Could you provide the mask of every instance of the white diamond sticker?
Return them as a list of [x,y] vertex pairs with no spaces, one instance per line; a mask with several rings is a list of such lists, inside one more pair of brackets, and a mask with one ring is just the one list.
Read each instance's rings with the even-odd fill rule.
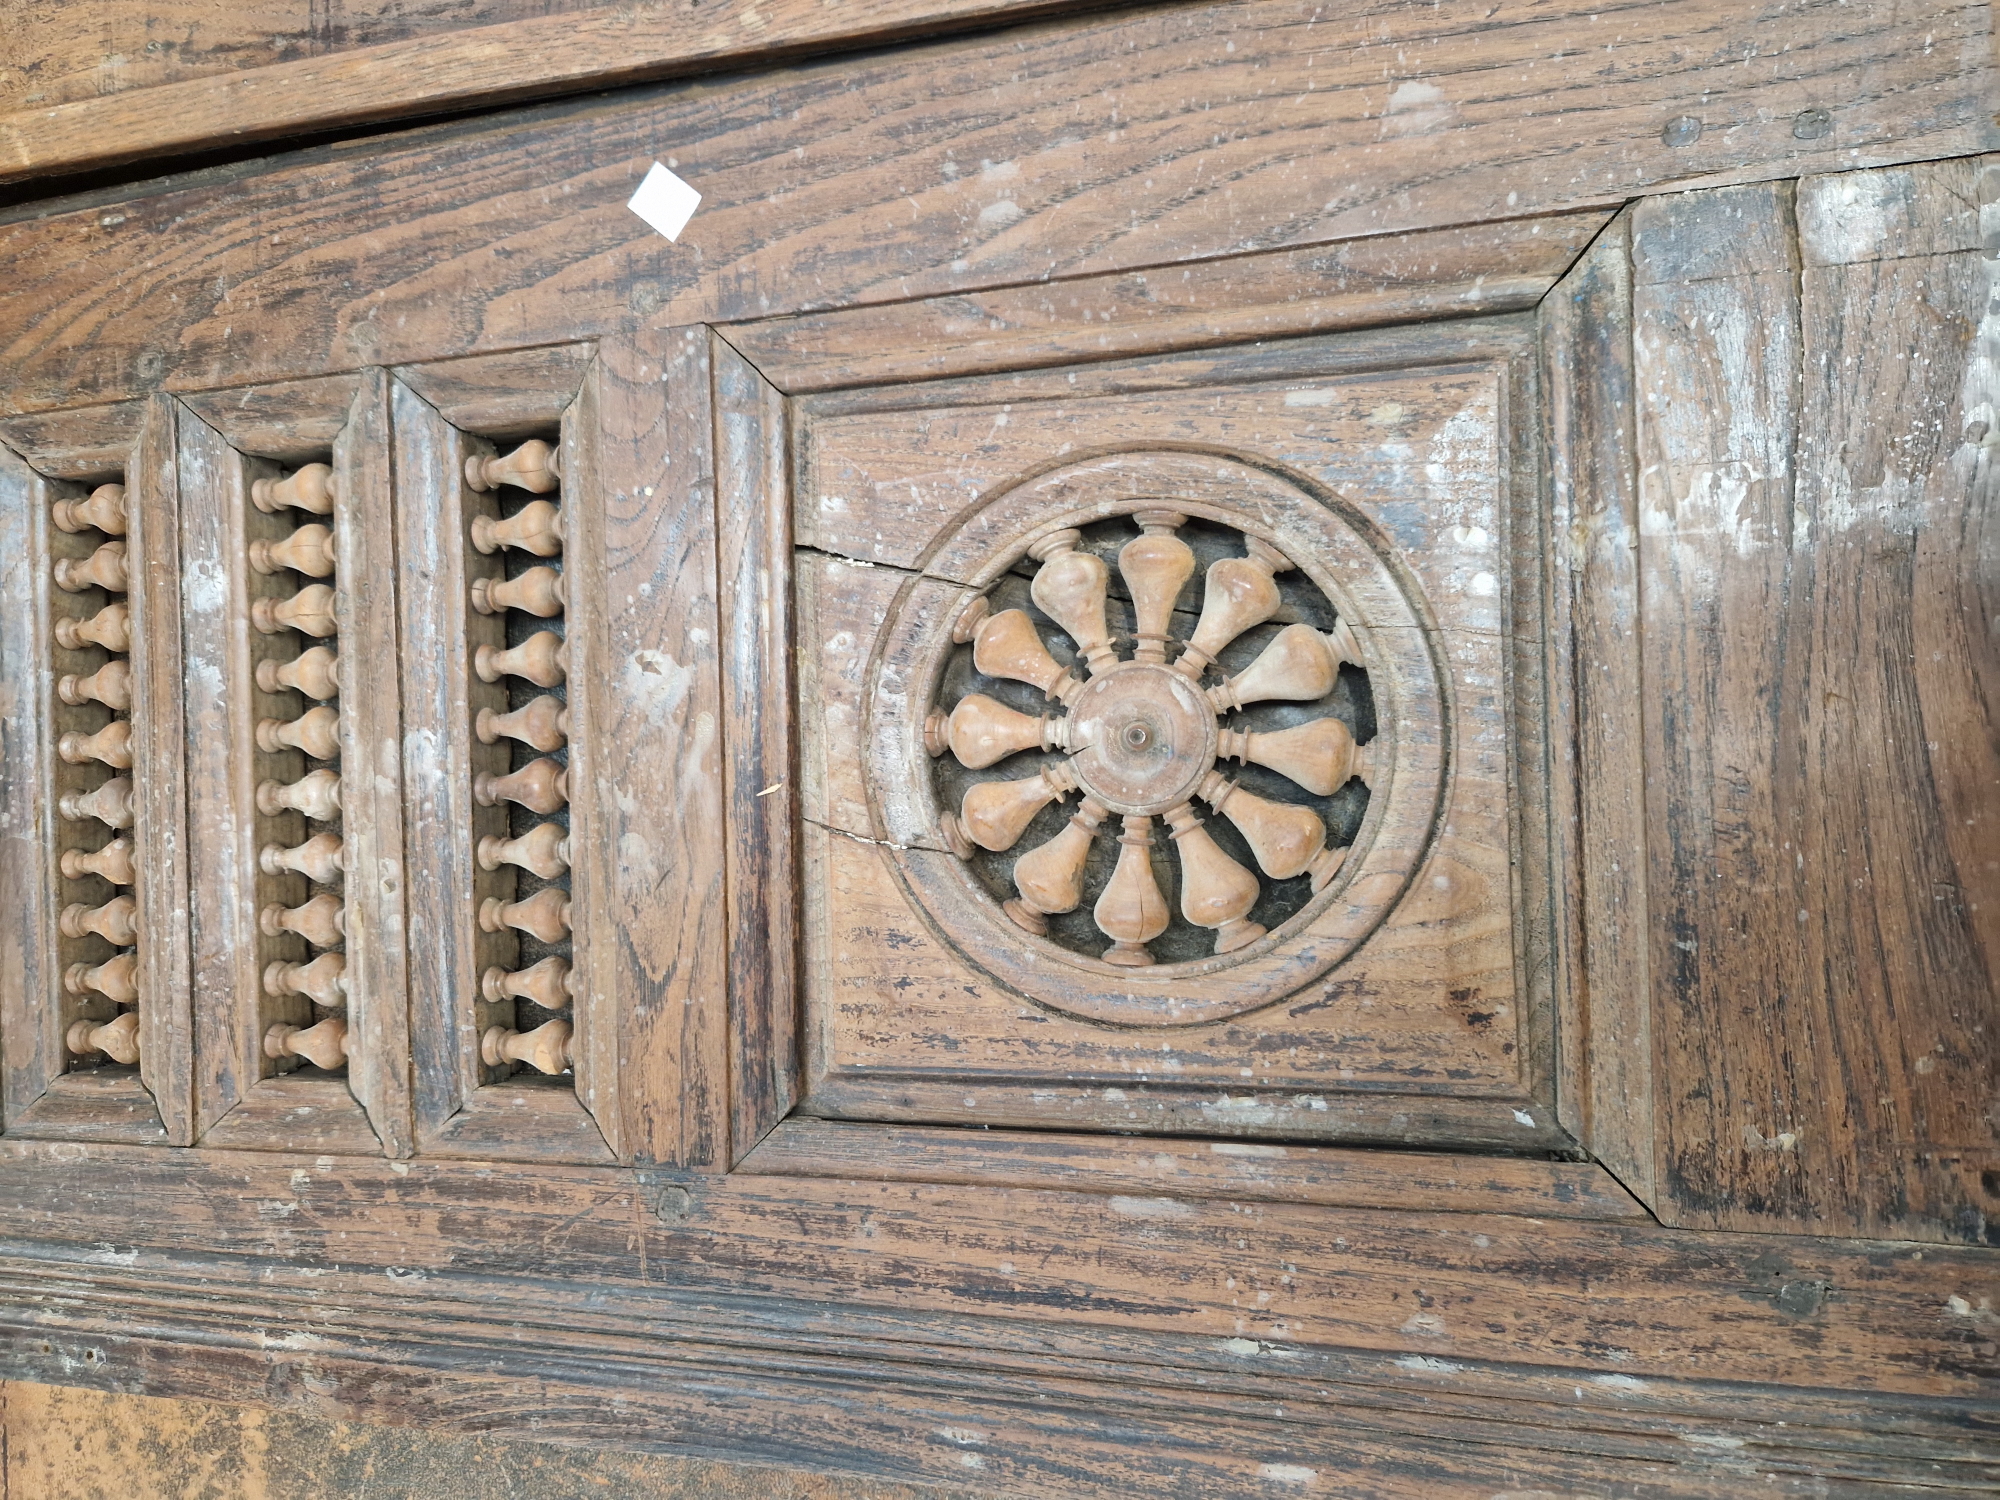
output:
[[701,201],[701,194],[657,160],[627,204],[630,209],[656,231],[671,241],[676,241]]

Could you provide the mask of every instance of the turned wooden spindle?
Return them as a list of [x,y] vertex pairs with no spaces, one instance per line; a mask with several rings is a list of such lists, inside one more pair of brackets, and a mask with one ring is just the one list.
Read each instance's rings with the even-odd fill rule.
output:
[[949,715],[934,710],[925,721],[922,738],[930,755],[939,756],[950,750],[961,764],[972,769],[981,769],[1020,751],[1035,749],[1068,749],[1069,720],[1062,718],[1025,715],[983,694],[972,694],[962,698]]
[[117,830],[132,826],[134,819],[134,782],[128,777],[119,777],[106,782],[94,791],[87,793],[68,792],[58,799],[58,811],[63,818],[74,821],[92,817]]
[[271,634],[283,629],[295,629],[307,635],[324,638],[337,634],[336,598],[333,586],[313,583],[284,601],[261,596],[251,602],[251,617],[254,627],[262,633]]
[[101,1053],[119,1063],[136,1064],[140,1061],[139,1018],[137,1011],[126,1011],[110,1022],[102,1025],[86,1020],[75,1022],[69,1027],[66,1037],[68,1051],[79,1056],[88,1056]]
[[263,986],[266,993],[277,999],[301,993],[322,1007],[339,1008],[347,1005],[348,993],[344,954],[334,952],[322,954],[306,963],[273,962],[266,966],[263,976]]
[[947,845],[962,857],[971,857],[973,844],[998,853],[1013,847],[1041,808],[1080,787],[1073,770],[1065,763],[1044,767],[1035,774],[1020,780],[979,782],[966,790],[958,814],[945,813],[940,820],[940,831]]
[[69,558],[57,558],[53,568],[53,577],[57,587],[67,592],[78,593],[95,586],[113,592],[123,592],[128,588],[126,543],[121,539],[107,542],[98,547],[89,558],[81,561]]
[[93,528],[111,536],[124,536],[127,530],[127,500],[125,486],[116,482],[97,487],[86,499],[56,501],[52,508],[52,521],[59,530],[72,534]]
[[339,945],[346,936],[344,902],[330,893],[321,893],[302,905],[288,908],[277,902],[266,906],[259,913],[259,927],[266,936],[276,937],[288,932],[296,934],[315,947],[328,948]]
[[1282,598],[1274,576],[1294,566],[1281,553],[1257,537],[1246,538],[1246,556],[1220,558],[1208,567],[1202,609],[1194,634],[1174,667],[1197,682],[1218,654],[1242,632],[1270,618],[1279,609]]
[[248,559],[255,572],[268,575],[287,568],[315,578],[329,577],[335,570],[334,536],[331,528],[321,523],[311,523],[297,529],[287,537],[276,542],[262,539],[251,541],[248,551]]
[[345,868],[343,843],[339,835],[323,831],[297,846],[265,845],[260,852],[259,864],[264,873],[275,876],[289,871],[301,874],[318,883],[331,884],[339,881]]
[[1343,657],[1337,643],[1341,637],[1336,633],[1321,633],[1305,623],[1294,623],[1282,628],[1247,669],[1222,684],[1208,689],[1209,700],[1218,713],[1230,712],[1255,702],[1276,700],[1314,701],[1333,690]]
[[119,948],[132,944],[137,938],[136,905],[134,896],[122,894],[95,908],[83,903],[70,904],[61,911],[58,926],[63,936],[77,940],[94,933]]
[[1310,872],[1315,893],[1338,871],[1346,851],[1326,847],[1326,826],[1315,810],[1295,804],[1275,802],[1253,794],[1214,770],[1205,775],[1196,794],[1214,810],[1226,817],[1244,837],[1264,874],[1280,881]]
[[137,953],[125,952],[95,966],[84,963],[74,963],[65,971],[63,983],[67,993],[78,995],[94,992],[120,1004],[133,1004],[138,1000]]
[[90,675],[65,674],[58,681],[57,694],[66,704],[79,705],[94,700],[115,711],[129,711],[132,701],[132,684],[130,661],[123,656],[112,660]]
[[298,719],[290,721],[268,718],[259,720],[254,737],[259,748],[268,753],[277,753],[288,747],[300,749],[310,758],[324,760],[333,758],[339,754],[339,717],[337,709],[322,705],[308,711]]
[[339,1017],[327,1017],[309,1028],[278,1022],[267,1029],[263,1045],[266,1056],[276,1060],[292,1057],[301,1058],[322,1069],[331,1070],[344,1064],[352,1055],[349,1030],[346,1021]]
[[499,457],[472,455],[465,460],[465,472],[468,486],[476,492],[486,492],[509,484],[536,494],[550,493],[558,488],[561,476],[559,454],[548,442],[531,438],[506,455]]
[[501,1067],[510,1062],[524,1063],[541,1073],[553,1075],[564,1071],[573,1064],[572,1027],[568,1020],[556,1018],[529,1032],[524,1033],[500,1026],[491,1027],[482,1035],[481,1056],[488,1066]]
[[481,994],[491,1004],[509,998],[528,1000],[544,1009],[559,1010],[570,1006],[572,995],[570,965],[560,956],[548,956],[525,970],[510,972],[499,966],[489,967],[481,978]]
[[1246,919],[1262,890],[1256,877],[1221,848],[1187,803],[1182,803],[1165,814],[1181,864],[1181,911],[1188,923],[1217,930],[1214,951],[1219,954],[1235,951],[1263,937],[1268,929]]
[[95,761],[120,770],[130,769],[133,763],[131,740],[132,725],[129,720],[119,719],[110,722],[94,734],[86,735],[68,731],[58,740],[58,754],[65,763],[78,764]]
[[98,875],[115,885],[134,885],[133,844],[129,838],[120,836],[93,854],[78,850],[65,850],[60,859],[61,872],[67,879],[78,880],[92,874]]
[[251,498],[259,510],[268,514],[289,507],[320,515],[331,514],[334,504],[333,470],[325,463],[312,463],[304,466],[283,480],[259,479],[253,482]]
[[1040,936],[1047,933],[1047,917],[1072,911],[1081,901],[1085,866],[1094,835],[1109,811],[1087,793],[1066,826],[1053,838],[1017,859],[1012,873],[1018,896],[1003,903],[1003,910],[1021,927]]
[[476,715],[475,732],[481,743],[494,744],[503,736],[512,738],[540,751],[552,751],[568,743],[570,729],[568,711],[562,700],[545,693],[518,710],[503,714],[484,707]]
[[1081,532],[1065,528],[1040,539],[1027,550],[1041,564],[1030,587],[1034,603],[1072,638],[1085,659],[1087,671],[1095,676],[1116,664],[1106,621],[1109,568],[1101,557],[1078,549]]
[[288,785],[270,779],[262,780],[256,788],[255,799],[258,811],[266,816],[274,816],[287,809],[296,810],[314,821],[331,821],[341,810],[341,784],[339,774],[322,767]]
[[481,773],[475,776],[473,785],[474,799],[481,806],[493,806],[502,800],[511,801],[536,813],[547,814],[566,806],[568,801],[567,770],[550,758],[540,757],[518,771],[505,775]]
[[1133,661],[1165,663],[1170,622],[1180,594],[1197,564],[1191,548],[1175,532],[1187,519],[1180,513],[1152,509],[1134,514],[1143,534],[1124,545],[1119,554],[1119,569],[1134,605],[1136,646]]
[[481,929],[490,933],[498,933],[510,927],[530,935],[545,943],[556,943],[570,936],[570,897],[558,887],[548,887],[523,900],[508,903],[498,896],[483,899],[477,917]]
[[1097,927],[1114,943],[1102,956],[1106,962],[1125,967],[1148,966],[1156,962],[1145,945],[1165,931],[1170,921],[1170,913],[1153,872],[1151,861],[1151,817],[1124,816],[1118,859],[1112,874],[1092,911]]
[[513,580],[476,577],[471,584],[471,604],[481,614],[495,614],[507,609],[517,609],[545,619],[562,613],[566,603],[566,586],[564,575],[545,565],[530,568]]
[[323,700],[337,697],[339,690],[339,659],[332,648],[322,645],[309,648],[293,661],[285,663],[267,659],[257,663],[256,680],[263,692],[276,693],[285,688],[296,689],[309,698]]
[[540,557],[553,557],[563,550],[559,511],[552,502],[537,500],[530,503],[512,517],[497,519],[482,515],[475,516],[471,521],[470,534],[474,549],[483,554],[491,554],[503,547],[527,552]]
[[1023,681],[1039,689],[1050,699],[1068,704],[1082,690],[1084,683],[1068,669],[1058,664],[1041,640],[1027,612],[1015,609],[989,614],[990,605],[983,596],[970,602],[954,627],[953,638],[957,643],[973,642],[975,667],[983,674]]
[[518,838],[505,839],[489,836],[480,838],[476,853],[481,868],[491,872],[508,863],[524,869],[544,879],[554,879],[569,869],[570,855],[567,833],[559,823],[542,823]]
[[564,683],[568,667],[567,642],[554,631],[537,631],[517,648],[502,650],[484,644],[475,650],[474,671],[483,682],[495,683],[503,676],[517,676],[545,689]]
[[115,653],[127,652],[130,648],[130,612],[128,603],[121,600],[108,605],[86,620],[63,618],[57,620],[54,631],[59,645],[68,650],[79,650],[89,645],[96,645]]
[[1218,740],[1218,758],[1258,763],[1283,775],[1316,794],[1329,795],[1354,776],[1367,776],[1366,752],[1355,743],[1345,723],[1331,715],[1276,732],[1241,732],[1223,729]]

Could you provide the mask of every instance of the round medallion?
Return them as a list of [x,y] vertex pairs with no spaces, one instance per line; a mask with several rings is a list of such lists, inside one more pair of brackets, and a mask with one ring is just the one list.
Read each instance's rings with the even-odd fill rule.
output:
[[1213,767],[1219,729],[1213,707],[1184,675],[1164,666],[1123,661],[1091,681],[1069,708],[1067,744],[1074,753],[1072,764],[1083,791],[1119,814],[1157,816],[1192,797],[1203,776]]

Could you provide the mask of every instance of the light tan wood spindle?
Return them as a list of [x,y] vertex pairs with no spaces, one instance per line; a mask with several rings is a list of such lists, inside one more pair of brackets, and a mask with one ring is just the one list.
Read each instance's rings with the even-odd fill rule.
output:
[[263,597],[251,601],[251,619],[255,628],[266,635],[285,629],[295,629],[309,636],[324,638],[337,634],[336,598],[333,586],[313,583],[284,601]]
[[312,463],[304,466],[282,480],[260,479],[253,482],[251,496],[253,503],[260,511],[269,514],[285,508],[293,508],[319,515],[330,515],[334,507],[335,489],[333,472],[328,464]]
[[321,767],[289,785],[268,779],[260,782],[256,788],[255,799],[258,810],[266,816],[274,816],[287,809],[296,810],[314,821],[331,821],[341,810],[341,784],[339,774]]
[[127,529],[127,506],[125,485],[110,483],[96,487],[85,499],[57,501],[52,508],[52,521],[59,530],[73,534],[94,528],[110,536],[125,536]]
[[287,721],[266,718],[259,721],[255,736],[259,748],[269,753],[276,753],[287,747],[300,749],[310,758],[323,760],[335,758],[339,752],[339,718],[337,708],[319,705],[295,720]]
[[138,1000],[137,955],[127,951],[95,966],[84,963],[74,963],[64,973],[64,988],[68,993],[79,995],[95,992],[116,1003],[133,1004]]
[[1259,701],[1313,701],[1325,696],[1336,685],[1342,656],[1335,646],[1336,635],[1324,634],[1301,622],[1283,627],[1245,671],[1208,691],[1209,700],[1218,713],[1229,712]]
[[481,806],[493,806],[504,799],[541,814],[553,813],[568,804],[567,770],[551,759],[541,756],[517,771],[506,775],[479,773],[473,780],[474,799]]
[[562,826],[553,822],[540,824],[518,838],[505,839],[489,836],[480,839],[476,853],[481,868],[492,871],[507,863],[525,869],[544,879],[554,879],[568,870],[570,865],[568,836]]
[[998,853],[1013,847],[1040,809],[1079,787],[1075,774],[1066,764],[1046,766],[1031,776],[1017,780],[981,782],[966,789],[958,814],[946,813],[940,818],[940,831],[948,847],[963,857],[971,857],[973,844]]
[[88,645],[98,645],[111,652],[124,653],[130,650],[130,613],[128,604],[123,600],[110,603],[87,620],[63,618],[57,620],[54,632],[59,644],[66,650],[79,650]]
[[1274,576],[1294,566],[1282,554],[1258,537],[1246,538],[1246,556],[1219,559],[1211,564],[1206,575],[1202,610],[1189,645],[1173,665],[1191,680],[1198,681],[1217,655],[1241,633],[1270,618],[1283,602]]
[[483,682],[494,683],[504,676],[516,676],[544,688],[556,687],[565,681],[568,667],[568,653],[566,641],[554,631],[537,631],[518,647],[504,651],[484,644],[475,649],[474,671]]
[[139,1018],[137,1011],[126,1011],[112,1021],[102,1025],[86,1020],[73,1023],[66,1034],[68,1051],[81,1057],[102,1054],[119,1063],[136,1064],[140,1061]]
[[971,694],[961,699],[948,715],[934,710],[927,718],[922,733],[929,754],[941,757],[948,749],[962,765],[972,769],[985,768],[1013,754],[1032,749],[1068,749],[1068,719],[1047,716],[1037,717],[1023,714],[983,694]]
[[1090,674],[1099,674],[1116,664],[1106,620],[1109,568],[1096,554],[1078,550],[1081,532],[1065,528],[1040,539],[1029,548],[1029,555],[1041,563],[1031,585],[1032,600],[1075,641]]
[[489,967],[482,976],[481,993],[488,1002],[497,1003],[508,998],[527,1000],[545,1009],[556,1010],[567,1008],[572,1000],[571,970],[567,961],[558,956],[548,956],[524,970],[511,972],[499,966]]
[[482,515],[473,517],[470,527],[470,537],[475,549],[482,554],[491,554],[504,547],[543,557],[557,556],[563,549],[558,508],[552,502],[537,500],[530,503],[512,517],[497,519]]
[[1102,955],[1105,962],[1128,967],[1148,966],[1156,962],[1145,945],[1165,931],[1171,916],[1151,867],[1151,817],[1124,816],[1118,859],[1112,874],[1092,911],[1098,929],[1113,940],[1113,946]]
[[1024,610],[1012,609],[989,615],[990,603],[982,596],[971,601],[954,626],[953,639],[959,643],[973,642],[975,667],[983,674],[1026,682],[1042,691],[1047,698],[1067,704],[1072,701],[1085,685],[1073,672],[1057,663],[1040,638],[1032,620]]
[[471,604],[481,614],[496,614],[507,609],[517,609],[544,619],[563,613],[566,602],[566,586],[564,575],[544,565],[530,568],[514,579],[474,578],[471,584]]
[[59,916],[59,928],[63,936],[77,940],[94,933],[115,946],[122,947],[135,943],[137,937],[136,904],[132,895],[122,894],[95,908],[83,903],[74,903],[65,907]]
[[266,936],[276,937],[288,932],[296,934],[315,947],[330,948],[338,945],[345,939],[345,907],[341,899],[330,893],[321,893],[300,906],[288,908],[277,902],[266,906],[259,913],[259,927]]
[[299,528],[281,541],[259,539],[251,542],[248,551],[249,564],[257,573],[269,575],[287,568],[314,578],[329,577],[335,570],[334,536],[331,528],[321,523],[311,523]]
[[58,558],[53,566],[53,578],[58,588],[74,594],[96,586],[112,592],[122,592],[128,589],[126,544],[122,539],[107,542],[100,546],[86,559]]
[[1316,794],[1329,795],[1353,777],[1367,775],[1367,752],[1355,744],[1345,723],[1330,715],[1280,731],[1266,732],[1221,731],[1218,742],[1218,758],[1254,762],[1276,771]]
[[115,829],[131,827],[134,819],[134,785],[130,777],[118,777],[106,782],[90,793],[70,792],[58,798],[58,811],[67,821],[94,818]]
[[564,1071],[573,1064],[573,1030],[569,1021],[557,1017],[527,1033],[497,1026],[489,1028],[482,1036],[481,1053],[486,1065],[498,1068],[510,1062],[523,1063],[544,1074],[553,1075]]
[[309,1028],[280,1022],[267,1029],[263,1045],[266,1056],[276,1060],[292,1057],[301,1058],[324,1070],[332,1070],[344,1064],[352,1055],[350,1034],[346,1021],[339,1017],[327,1017]]
[[130,661],[120,656],[110,661],[90,675],[65,674],[58,680],[57,691],[63,702],[73,705],[96,701],[117,712],[129,711],[132,701],[132,684]]
[[129,720],[120,719],[112,721],[93,734],[87,735],[74,732],[63,733],[58,742],[58,754],[65,763],[80,764],[95,761],[120,770],[130,769],[133,763],[131,740],[132,727]]
[[569,735],[569,714],[563,701],[549,694],[538,696],[520,709],[504,714],[482,707],[475,719],[475,732],[481,743],[494,744],[503,736],[512,738],[539,751],[552,751],[566,745]]
[[1308,872],[1312,878],[1312,888],[1316,893],[1339,870],[1346,850],[1327,848],[1325,823],[1314,810],[1296,804],[1275,802],[1252,793],[1213,770],[1203,780],[1196,794],[1215,811],[1228,818],[1243,836],[1264,874],[1283,881]]
[[130,838],[120,836],[93,853],[73,849],[65,851],[60,858],[61,872],[67,879],[78,880],[94,873],[115,885],[130,885],[134,883],[133,845]]
[[1256,875],[1245,869],[1217,844],[1188,803],[1182,803],[1165,814],[1181,864],[1181,910],[1188,923],[1216,930],[1215,953],[1233,952],[1263,937],[1268,929],[1246,919],[1261,893]]
[[331,647],[317,645],[307,649],[295,660],[285,663],[267,659],[259,662],[256,671],[257,684],[264,692],[275,693],[287,688],[298,690],[308,698],[322,700],[337,697],[339,690],[339,658]]
[[1081,901],[1085,867],[1095,833],[1109,812],[1100,802],[1086,794],[1066,826],[1053,838],[1018,858],[1012,873],[1018,896],[1003,903],[1003,910],[1022,928],[1039,936],[1047,933],[1047,917],[1073,911]]
[[333,884],[340,880],[344,871],[344,849],[340,835],[324,831],[291,848],[273,844],[264,846],[260,852],[259,865],[265,874],[278,875],[288,871],[302,874],[310,880],[323,884]]
[[570,897],[558,887],[548,887],[523,900],[508,903],[499,897],[487,897],[482,902],[477,916],[481,929],[490,933],[498,933],[510,928],[526,933],[545,943],[555,943],[571,936]]
[[275,998],[304,995],[322,1007],[339,1008],[346,1006],[348,994],[344,954],[335,952],[322,954],[306,963],[273,962],[266,966],[263,976],[265,993]]
[[468,486],[476,492],[488,492],[506,484],[537,494],[551,493],[558,488],[561,476],[559,453],[548,443],[539,439],[529,439],[502,457],[469,456],[464,464]]
[[1144,534],[1125,544],[1119,554],[1119,570],[1134,603],[1136,645],[1133,661],[1163,664],[1175,605],[1197,562],[1191,548],[1176,533],[1187,517],[1169,510],[1138,511],[1134,517]]

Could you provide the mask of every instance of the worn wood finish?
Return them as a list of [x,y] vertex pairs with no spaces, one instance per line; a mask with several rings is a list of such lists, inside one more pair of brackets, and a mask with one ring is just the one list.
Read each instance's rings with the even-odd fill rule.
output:
[[300,381],[182,394],[183,403],[227,438],[236,449],[293,467],[325,458],[349,422],[361,383],[359,375],[347,374]]
[[[1766,16],[1722,7],[1655,11],[1657,29],[1618,39],[1614,74],[1574,38],[1601,26],[1580,3],[1518,25],[1494,25],[1472,4],[1330,18],[1300,0],[1259,0],[1048,23],[989,39],[930,44],[714,84],[684,85],[616,107],[566,105],[491,124],[441,128],[130,198],[18,219],[0,230],[0,276],[10,287],[10,336],[0,348],[0,413],[124,399],[164,378],[177,389],[205,389],[593,337],[633,325],[729,321],[1144,267],[1617,202],[1627,194],[1726,174],[1764,176],[1987,148],[1995,128],[1980,109],[1993,81],[1989,8],[1964,0]],[[679,247],[667,247],[624,207],[641,174],[664,151],[705,197]],[[1841,94],[1832,134],[1802,143],[1789,122],[1832,88]],[[137,276],[132,247],[170,233],[192,256]],[[1219,79],[1219,107],[1185,109],[1185,79]],[[1693,146],[1667,146],[1662,126],[1683,116],[1706,124]],[[1740,59],[1781,54],[1788,76],[1771,79]],[[1367,164],[1330,191],[1327,160]],[[421,200],[387,188],[422,182]]]
[[498,444],[555,428],[577,394],[595,349],[589,343],[575,343],[400,367],[395,375],[457,427],[480,434]]
[[35,413],[0,420],[0,438],[39,472],[51,478],[96,482],[115,480],[124,470],[150,406],[146,400],[137,398],[104,406]]

